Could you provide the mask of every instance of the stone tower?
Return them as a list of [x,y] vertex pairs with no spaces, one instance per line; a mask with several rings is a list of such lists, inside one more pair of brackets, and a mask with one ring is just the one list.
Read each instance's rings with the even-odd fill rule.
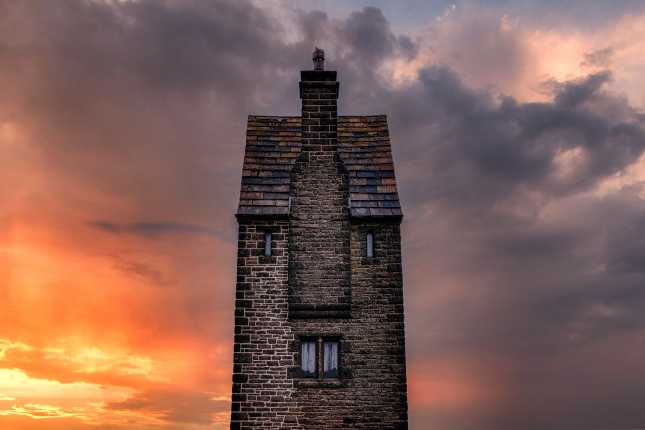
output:
[[336,71],[324,71],[324,53],[317,48],[314,52],[314,70],[301,72],[300,93],[303,114],[298,117],[253,116],[248,118],[244,164],[238,213],[239,233],[238,243],[231,429],[407,429],[407,400],[400,230],[402,215],[397,192],[386,116],[337,116],[339,88]]

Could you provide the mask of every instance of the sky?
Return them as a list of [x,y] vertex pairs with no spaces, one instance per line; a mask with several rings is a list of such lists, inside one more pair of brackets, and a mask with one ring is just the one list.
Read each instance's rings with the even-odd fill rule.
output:
[[403,237],[410,428],[457,430],[552,430],[645,428],[645,107],[645,4],[640,1],[379,1],[65,0],[44,2],[0,0],[0,357],[0,428],[17,430],[226,429],[228,424],[231,381],[236,228],[235,213],[239,190],[247,114],[298,115],[298,71],[309,68],[313,46],[325,48],[327,69],[338,70],[340,84],[339,114],[387,114],[404,214]]

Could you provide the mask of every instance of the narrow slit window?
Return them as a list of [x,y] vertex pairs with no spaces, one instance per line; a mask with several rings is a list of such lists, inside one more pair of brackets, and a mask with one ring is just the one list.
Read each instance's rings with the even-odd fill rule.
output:
[[324,375],[325,378],[333,378],[338,377],[338,342],[333,342],[325,341],[324,344],[324,361],[323,365]]
[[366,238],[367,253],[367,257],[374,257],[374,233],[372,232],[368,232]]
[[264,256],[268,257],[272,255],[272,233],[270,232],[265,232],[264,237]]
[[302,370],[307,377],[314,377],[316,374],[316,341],[302,341],[301,344],[301,366]]

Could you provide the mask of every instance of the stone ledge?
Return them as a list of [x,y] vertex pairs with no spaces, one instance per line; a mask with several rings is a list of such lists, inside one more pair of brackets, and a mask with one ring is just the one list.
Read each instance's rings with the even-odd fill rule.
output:
[[348,387],[349,385],[347,381],[339,379],[327,379],[323,380],[311,379],[294,379],[294,384],[295,388],[315,388],[313,389],[330,388],[335,389]]
[[346,319],[351,318],[351,304],[303,304],[293,303],[289,305],[289,319],[311,319],[334,318],[342,318]]
[[[339,89],[339,82],[323,81],[301,81],[299,87],[300,98],[303,99],[313,100],[309,97],[306,97],[305,92],[306,89],[320,89],[324,88],[332,91],[330,92],[317,95],[316,100],[334,99],[338,99]],[[332,106],[334,111],[336,111],[336,106]],[[325,98],[318,98],[323,96]],[[325,111],[322,108],[321,111]],[[336,117],[338,116],[334,115]]]
[[268,208],[240,208],[235,216],[239,223],[240,221],[263,220],[276,220],[289,219],[288,208],[285,212],[282,208],[279,208],[279,211],[275,211],[274,208],[266,207]]
[[305,71],[301,71],[301,81],[312,81],[316,82],[327,81],[337,81],[337,72],[329,70],[330,71],[303,70]]

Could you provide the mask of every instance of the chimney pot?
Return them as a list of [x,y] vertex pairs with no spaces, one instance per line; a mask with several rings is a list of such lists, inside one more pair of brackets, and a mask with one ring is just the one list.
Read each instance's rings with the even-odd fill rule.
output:
[[313,60],[314,66],[314,70],[317,71],[324,71],[324,50],[321,49],[317,47],[315,47],[312,58]]

